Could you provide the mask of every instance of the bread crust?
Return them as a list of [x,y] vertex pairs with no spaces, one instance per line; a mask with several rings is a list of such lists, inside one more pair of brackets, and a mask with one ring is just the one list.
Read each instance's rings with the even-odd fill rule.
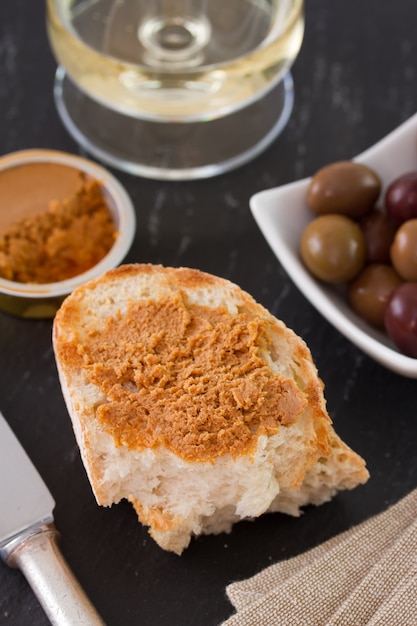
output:
[[256,517],[266,511],[283,511],[297,516],[305,503],[319,504],[331,498],[336,492],[366,482],[368,475],[363,459],[342,442],[333,429],[326,408],[322,384],[306,343],[238,286],[222,278],[189,268],[171,268],[148,264],[130,264],[114,269],[76,290],[65,300],[54,321],[53,344],[61,385],[85,467],[98,503],[107,506],[124,498],[132,502],[140,519],[160,546],[180,554],[195,534],[228,531],[237,519]]

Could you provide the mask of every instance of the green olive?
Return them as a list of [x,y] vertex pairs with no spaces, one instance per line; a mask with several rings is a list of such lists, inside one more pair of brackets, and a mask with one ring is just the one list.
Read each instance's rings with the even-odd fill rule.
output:
[[300,245],[301,258],[306,266],[313,275],[321,280],[331,283],[339,283],[351,280],[359,273],[365,264],[366,252],[365,238],[361,229],[354,221],[344,215],[325,215],[317,218],[308,224],[301,236]]
[[339,161],[324,167],[315,174],[310,183],[307,192],[307,203],[311,210],[318,215],[329,214],[342,214],[354,218],[361,217],[373,208],[381,190],[381,181],[377,173],[367,166],[351,161]]

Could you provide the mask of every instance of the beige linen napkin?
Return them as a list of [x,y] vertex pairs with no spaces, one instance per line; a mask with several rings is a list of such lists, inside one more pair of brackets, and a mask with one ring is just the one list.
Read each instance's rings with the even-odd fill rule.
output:
[[417,626],[417,489],[391,508],[309,551],[294,558],[272,565],[250,579],[234,583],[227,587],[227,593],[237,612],[223,624],[229,626],[354,626],[371,625],[396,626]]

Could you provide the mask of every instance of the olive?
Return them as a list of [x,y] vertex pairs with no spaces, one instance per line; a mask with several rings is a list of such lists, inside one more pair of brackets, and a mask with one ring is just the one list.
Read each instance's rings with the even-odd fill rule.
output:
[[366,252],[364,235],[359,225],[349,218],[342,215],[325,215],[317,218],[308,224],[301,235],[300,246],[300,252],[302,259],[306,266],[314,276],[326,282],[337,283],[348,281],[355,277],[360,271],[364,265]]
[[308,187],[307,194],[307,204],[312,211],[317,214],[343,214],[353,218],[358,218],[362,216],[373,208],[381,190],[381,181],[377,173],[367,166],[350,161],[340,161],[324,167],[315,174]]
[[388,334],[400,351],[409,356],[417,358],[417,282],[406,282],[396,288],[392,293],[388,301],[385,311],[385,326]]
[[399,227],[394,239],[390,250],[391,254],[391,261],[393,266],[399,275],[406,281],[417,281],[417,219],[413,219],[405,222]]
[[402,281],[391,266],[386,264],[369,264],[362,271],[350,284],[348,288],[348,301],[355,312],[373,326],[383,330],[385,326],[384,319],[384,314],[387,302],[393,290],[402,283]]
[[384,200],[386,209],[389,215],[395,220],[400,223],[413,218],[417,218],[417,172],[410,172],[395,179],[388,187],[386,191]]
[[397,226],[387,214],[377,209],[373,209],[361,219],[360,224],[365,236],[367,263],[390,263],[390,248],[393,241]]

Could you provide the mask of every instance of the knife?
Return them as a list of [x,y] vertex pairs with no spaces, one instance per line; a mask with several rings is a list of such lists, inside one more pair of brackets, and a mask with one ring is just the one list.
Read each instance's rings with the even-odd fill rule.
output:
[[51,623],[57,626],[103,626],[103,622],[87,598],[58,548],[57,541],[59,534],[54,524],[53,513],[55,502],[47,487],[0,411],[0,555],[7,565],[21,570],[32,588]]

